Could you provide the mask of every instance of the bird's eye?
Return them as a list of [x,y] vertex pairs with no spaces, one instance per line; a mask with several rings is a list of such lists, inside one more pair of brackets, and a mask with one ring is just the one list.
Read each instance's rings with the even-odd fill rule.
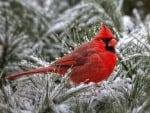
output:
[[108,43],[112,38],[102,38],[102,39],[104,43]]

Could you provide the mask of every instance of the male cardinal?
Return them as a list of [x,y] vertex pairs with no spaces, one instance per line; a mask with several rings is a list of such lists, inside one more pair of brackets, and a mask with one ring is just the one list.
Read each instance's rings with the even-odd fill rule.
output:
[[54,62],[54,63],[47,67],[42,67],[35,69],[30,70],[28,71],[11,74],[5,77],[6,79],[10,79],[24,75],[30,75],[35,73],[50,72],[58,73],[64,75],[67,71],[67,70],[71,68],[70,76],[69,76],[71,80],[72,81],[77,84],[81,83],[82,82],[87,83],[92,82],[96,83],[101,81],[107,78],[112,72],[116,64],[116,60],[117,58],[114,47],[116,46],[117,42],[114,37],[113,33],[111,31],[106,25],[102,24],[101,27],[101,28],[97,35],[90,41],[83,44],[76,48],[71,53],[67,54]]

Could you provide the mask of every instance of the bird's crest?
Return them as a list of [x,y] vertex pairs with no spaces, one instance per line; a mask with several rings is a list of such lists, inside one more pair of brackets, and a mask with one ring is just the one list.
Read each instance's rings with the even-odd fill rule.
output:
[[104,24],[102,22],[101,27],[95,38],[114,38],[114,36],[110,29]]

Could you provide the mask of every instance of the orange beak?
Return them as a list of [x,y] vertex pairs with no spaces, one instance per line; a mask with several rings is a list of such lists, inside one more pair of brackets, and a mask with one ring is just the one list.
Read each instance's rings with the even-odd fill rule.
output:
[[109,42],[108,46],[115,47],[117,45],[117,41],[114,39],[113,39]]

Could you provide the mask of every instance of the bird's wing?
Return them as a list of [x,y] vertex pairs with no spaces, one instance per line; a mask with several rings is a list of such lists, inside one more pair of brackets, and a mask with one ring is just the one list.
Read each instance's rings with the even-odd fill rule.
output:
[[74,65],[76,65],[77,62],[75,61],[73,56],[70,54],[66,55],[65,56],[61,58],[56,60],[53,65],[66,66],[70,66],[70,67]]
[[84,64],[87,59],[87,55],[90,53],[96,52],[94,51],[96,50],[92,48],[93,44],[91,46],[91,41],[90,43],[88,42],[86,43],[85,43],[80,46],[70,53],[55,61],[54,64],[54,65],[69,66],[81,65]]

